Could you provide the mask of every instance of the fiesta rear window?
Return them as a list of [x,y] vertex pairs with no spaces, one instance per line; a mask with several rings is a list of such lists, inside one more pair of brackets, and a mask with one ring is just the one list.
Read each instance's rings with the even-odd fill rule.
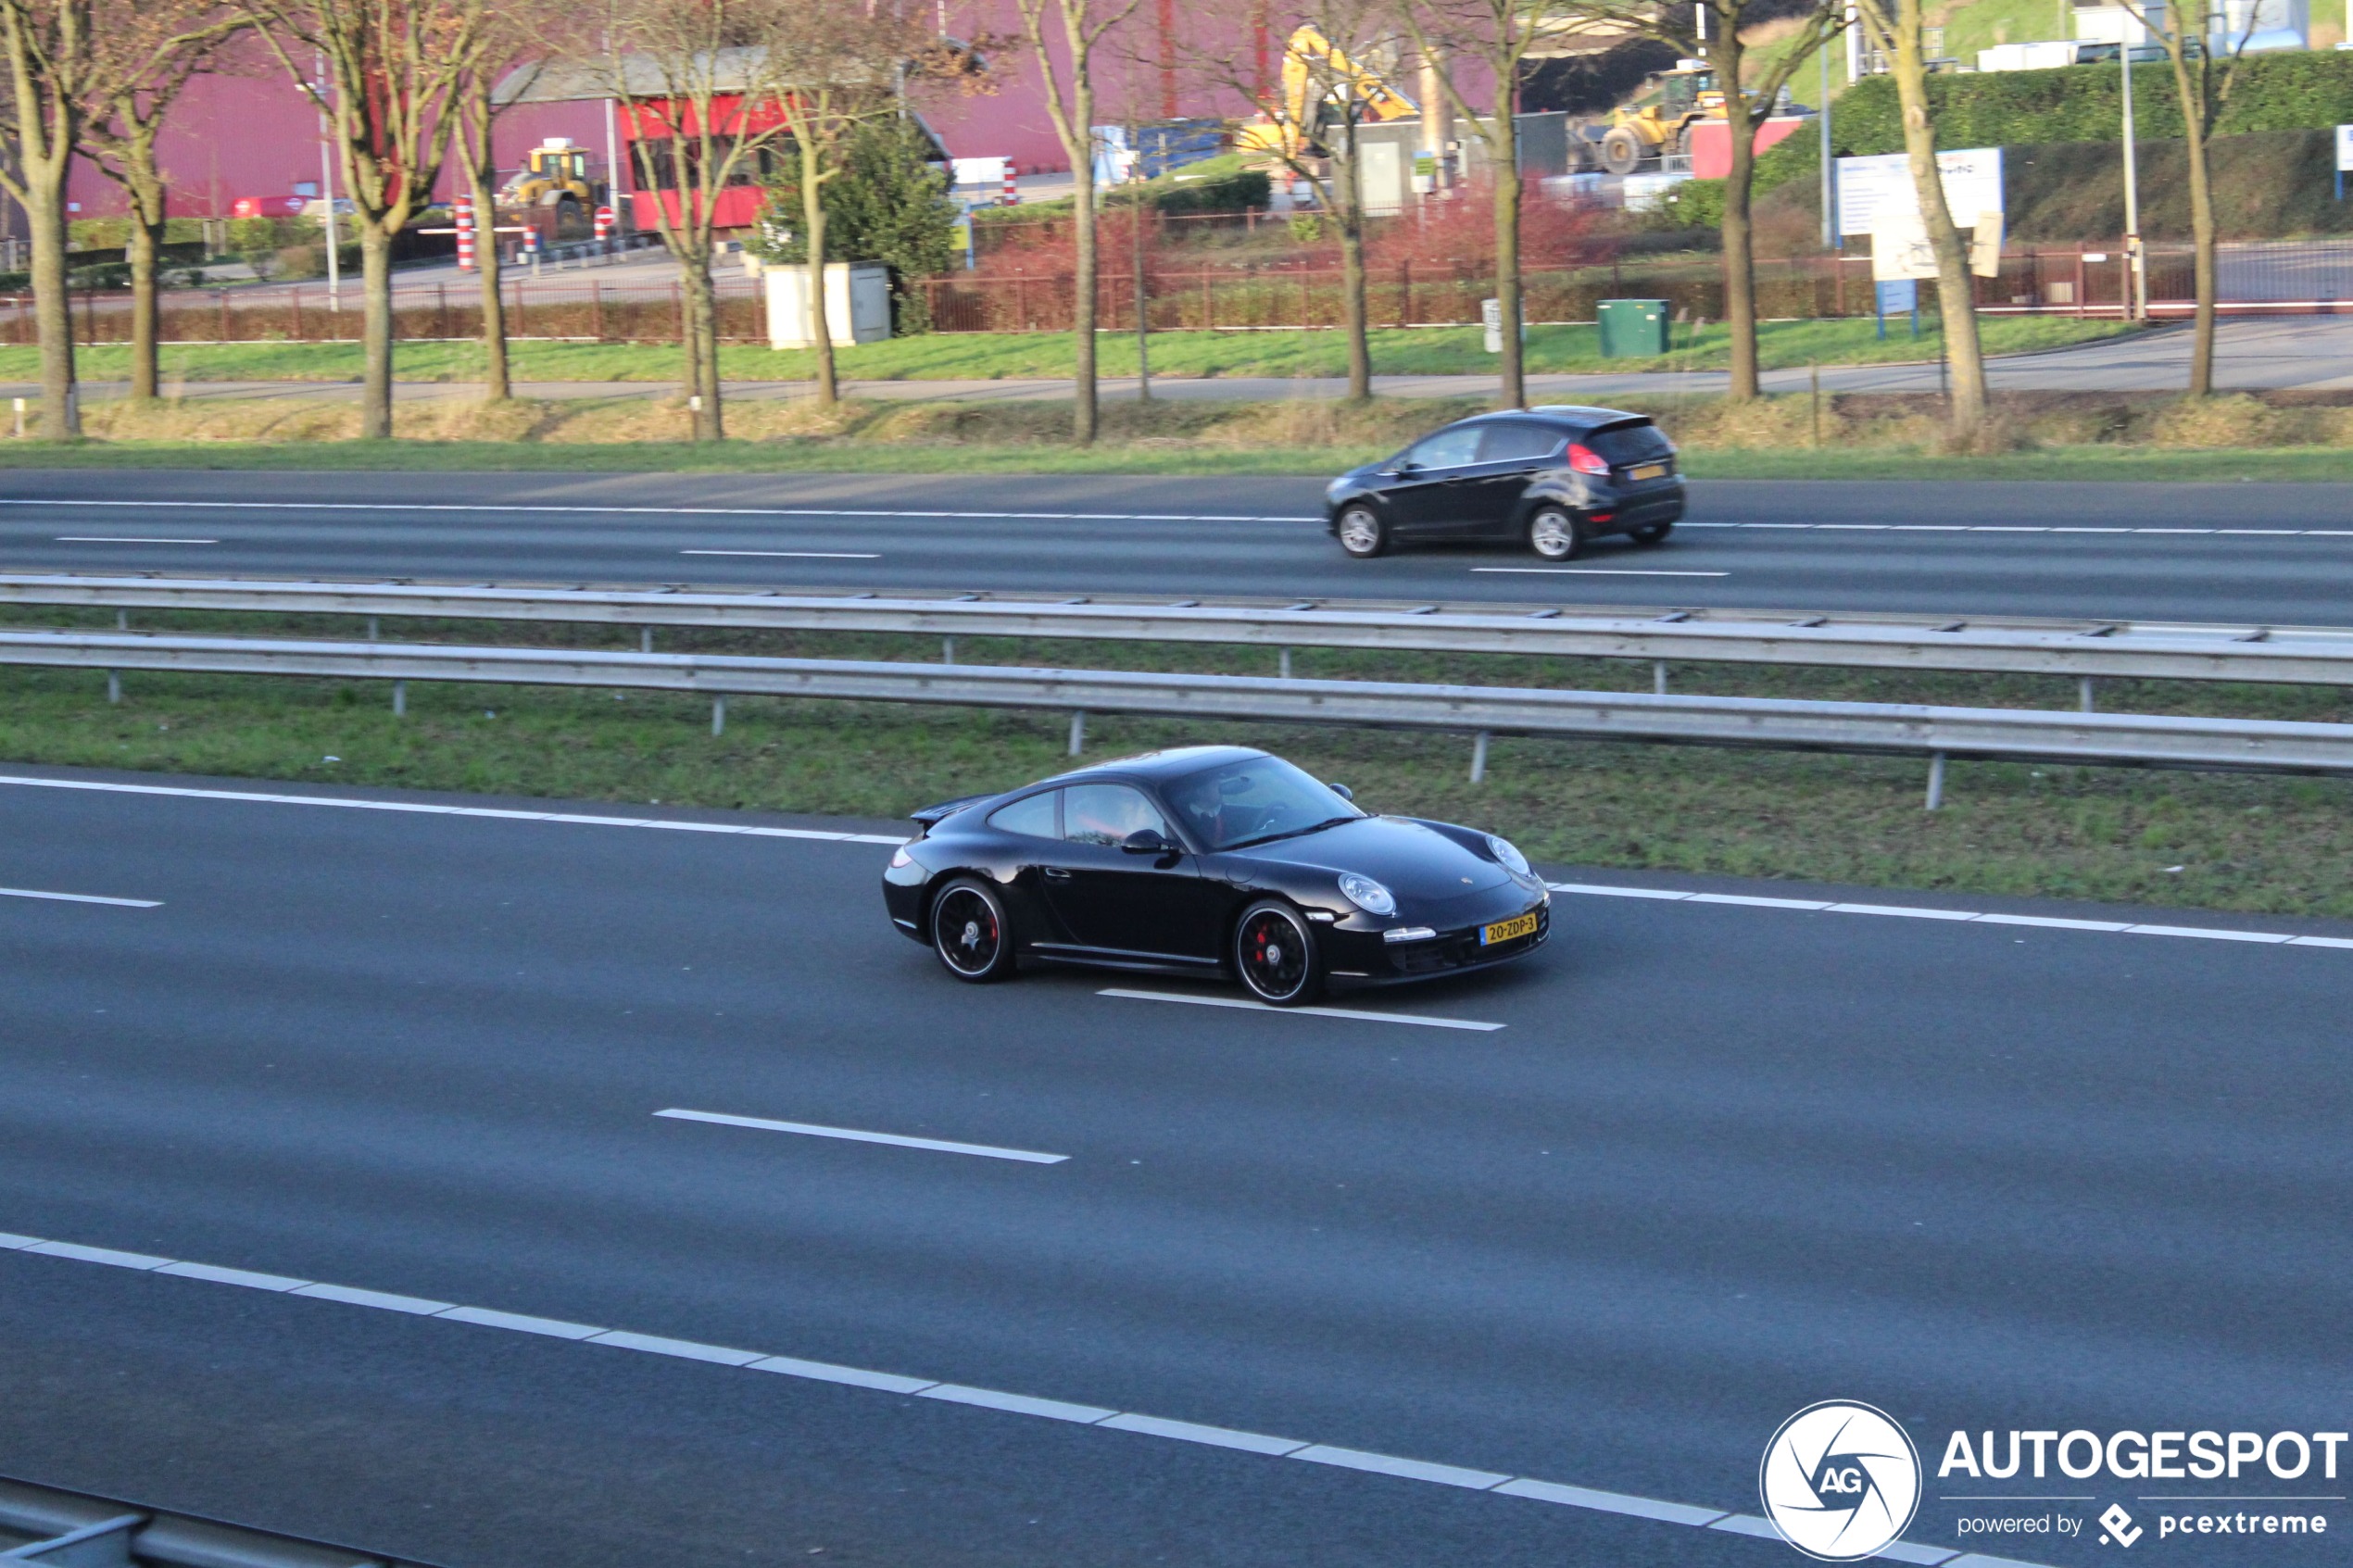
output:
[[1675,447],[1652,421],[1644,420],[1604,427],[1591,433],[1584,443],[1615,467],[1662,459],[1672,456]]

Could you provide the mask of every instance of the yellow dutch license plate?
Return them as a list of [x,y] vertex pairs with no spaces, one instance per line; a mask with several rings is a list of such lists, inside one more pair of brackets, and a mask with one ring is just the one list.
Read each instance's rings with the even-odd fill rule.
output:
[[1629,478],[1635,481],[1646,481],[1663,477],[1667,471],[1666,465],[1655,463],[1637,467],[1629,470]]
[[1496,945],[1531,935],[1538,929],[1538,915],[1532,912],[1507,921],[1487,924],[1481,930],[1481,945]]

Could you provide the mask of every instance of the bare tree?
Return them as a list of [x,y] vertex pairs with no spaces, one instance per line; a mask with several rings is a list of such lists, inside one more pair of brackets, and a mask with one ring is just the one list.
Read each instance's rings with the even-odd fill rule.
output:
[[67,271],[68,239],[66,185],[103,67],[94,0],[0,0],[0,46],[6,49],[8,78],[5,98],[6,156],[0,158],[0,183],[21,205],[28,220],[31,278],[41,362],[44,432],[53,436],[78,437],[81,433]]
[[[1367,400],[1372,393],[1365,248],[1365,212],[1358,132],[1368,119],[1404,119],[1416,108],[1391,87],[1374,63],[1396,58],[1402,33],[1393,0],[1309,0],[1281,56],[1281,87],[1261,104],[1268,123],[1256,130],[1255,144],[1278,160],[1293,178],[1306,182],[1336,232],[1342,270],[1342,324],[1347,345],[1351,400]],[[1199,73],[1222,88],[1248,98],[1258,94],[1263,64],[1247,18],[1259,14],[1259,0],[1247,0],[1232,19],[1239,25],[1206,30],[1214,42],[1197,51]]]
[[830,408],[838,402],[836,359],[825,307],[826,220],[824,188],[840,173],[839,151],[847,135],[862,122],[899,107],[895,88],[926,43],[913,0],[806,0],[786,12],[776,47],[793,61],[799,82],[778,101],[795,151],[807,278],[805,295],[809,337],[816,355],[818,404]]
[[1491,178],[1496,246],[1495,284],[1502,320],[1501,369],[1503,403],[1512,407],[1526,407],[1524,356],[1520,334],[1523,317],[1520,250],[1520,223],[1523,190],[1514,115],[1520,70],[1532,50],[1572,35],[1602,29],[1617,31],[1621,24],[1584,9],[1564,14],[1556,0],[1401,0],[1401,19],[1425,60],[1467,54],[1484,62],[1492,79],[1494,94],[1491,114],[1482,119],[1450,71],[1432,72],[1455,112],[1483,144]]
[[[1015,0],[1044,85],[1050,117],[1073,171],[1075,388],[1074,435],[1081,444],[1092,444],[1098,431],[1097,307],[1098,259],[1095,181],[1096,57],[1107,35],[1137,9],[1140,0]],[[1057,35],[1066,56],[1067,81],[1056,60],[1050,33]]]
[[[474,58],[488,0],[234,0],[258,29],[300,90],[328,116],[360,234],[363,277],[362,437],[384,440],[392,434],[393,313],[390,269],[394,240],[431,204],[433,187],[457,121],[458,89]],[[332,210],[328,243],[336,243]]]
[[213,0],[158,0],[134,7],[119,0],[103,13],[111,69],[103,72],[91,115],[84,126],[84,150],[103,173],[124,190],[129,208],[126,251],[132,293],[130,397],[136,403],[158,395],[159,258],[167,225],[167,181],[155,149],[168,115],[191,79],[217,67],[220,46],[247,25]]
[[[2214,54],[2220,33],[2209,32],[2214,8],[2204,2],[2190,7],[2160,6],[2145,0],[2124,0],[2127,10],[2164,49],[2174,80],[2183,119],[2193,231],[2195,315],[2188,392],[2202,398],[2212,392],[2218,282],[2218,228],[2213,203],[2209,146],[2214,126],[2232,92],[2244,49],[2259,19],[2259,6],[2246,4],[2245,30],[2225,49],[2226,61],[2218,71]],[[2132,69],[2130,44],[2120,49],[2122,70]]]
[[[718,308],[711,267],[722,224],[722,198],[734,187],[755,187],[765,178],[790,130],[779,106],[800,74],[797,63],[773,42],[785,35],[804,0],[601,0],[596,39],[578,54],[582,70],[602,96],[619,100],[629,116],[635,182],[677,267],[684,298],[686,383],[695,440],[714,442],[724,438],[717,357]],[[756,192],[741,193],[749,227]]]
[[1730,348],[1730,398],[1751,401],[1761,395],[1752,214],[1757,129],[1800,66],[1845,28],[1846,0],[1816,0],[1783,49],[1749,80],[1747,30],[1758,24],[1760,11],[1778,20],[1792,17],[1785,0],[1695,0],[1691,6],[1608,0],[1595,14],[1617,16],[1635,31],[1673,45],[1685,58],[1704,56],[1712,67],[1716,87],[1722,94],[1731,160],[1725,179],[1722,232],[1726,322]]
[[1856,0],[1858,17],[1870,45],[1887,56],[1897,90],[1906,153],[1922,221],[1937,269],[1938,300],[1950,372],[1950,397],[1953,436],[1964,444],[1976,441],[1983,428],[1987,406],[1985,371],[1974,305],[1974,284],[1968,254],[1945,197],[1928,100],[1924,29],[1924,0]]

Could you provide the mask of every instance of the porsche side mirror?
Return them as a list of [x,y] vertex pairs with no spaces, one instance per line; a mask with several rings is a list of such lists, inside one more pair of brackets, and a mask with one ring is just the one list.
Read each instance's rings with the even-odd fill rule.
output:
[[1160,855],[1171,852],[1176,848],[1162,833],[1154,829],[1145,828],[1133,833],[1123,841],[1121,847],[1126,853],[1142,855]]
[[1333,782],[1326,784],[1329,790],[1345,801],[1353,802],[1353,792],[1343,784]]

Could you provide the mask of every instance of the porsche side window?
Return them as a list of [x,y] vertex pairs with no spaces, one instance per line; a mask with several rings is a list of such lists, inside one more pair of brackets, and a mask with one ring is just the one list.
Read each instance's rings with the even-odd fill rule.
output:
[[1056,802],[1059,791],[1049,790],[1021,799],[998,809],[988,819],[990,825],[1002,832],[1043,838],[1058,837]]
[[1073,784],[1064,790],[1063,836],[1066,841],[1108,846],[1119,846],[1136,832],[1150,829],[1174,838],[1163,815],[1142,793],[1125,784]]
[[1467,466],[1479,460],[1478,453],[1482,433],[1481,426],[1465,426],[1441,431],[1419,442],[1405,454],[1406,459],[1422,469],[1438,469]]

